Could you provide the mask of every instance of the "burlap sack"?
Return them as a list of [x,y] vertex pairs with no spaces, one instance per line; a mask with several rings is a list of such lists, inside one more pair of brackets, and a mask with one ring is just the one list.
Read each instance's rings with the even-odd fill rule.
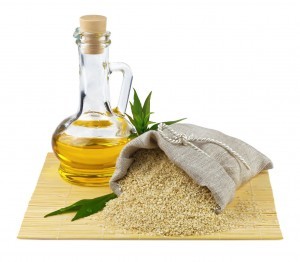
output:
[[153,149],[159,147],[168,157],[171,161],[186,172],[197,184],[208,187],[219,206],[222,211],[233,198],[238,187],[263,170],[270,169],[273,167],[272,162],[264,155],[251,146],[240,140],[224,134],[218,131],[189,124],[175,124],[170,126],[160,126],[160,131],[149,131],[131,141],[123,148],[117,161],[115,172],[110,181],[110,187],[118,196],[122,193],[117,182],[126,175],[128,169],[134,160],[132,156],[138,149]]

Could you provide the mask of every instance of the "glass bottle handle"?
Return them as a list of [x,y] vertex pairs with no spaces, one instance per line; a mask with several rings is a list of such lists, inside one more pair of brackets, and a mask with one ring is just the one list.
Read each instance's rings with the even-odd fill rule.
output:
[[109,73],[116,72],[122,72],[123,76],[123,80],[122,82],[120,94],[117,107],[119,111],[123,114],[125,114],[126,109],[130,92],[133,76],[130,68],[126,63],[118,62],[113,62],[115,63],[110,63],[109,68]]

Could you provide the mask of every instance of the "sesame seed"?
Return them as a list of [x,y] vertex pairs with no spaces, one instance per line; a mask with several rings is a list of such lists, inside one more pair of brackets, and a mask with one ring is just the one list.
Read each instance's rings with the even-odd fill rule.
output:
[[144,149],[137,151],[134,155],[134,161],[125,177],[119,181],[122,193],[119,197],[108,202],[103,211],[95,215],[100,225],[103,229],[112,229],[124,233],[134,233],[146,235],[167,236],[181,236],[202,235],[225,231],[242,226],[250,219],[258,215],[256,206],[252,203],[238,200],[234,208],[226,209],[219,214],[214,211],[219,209],[208,188],[197,184],[182,170],[172,163],[160,149]]

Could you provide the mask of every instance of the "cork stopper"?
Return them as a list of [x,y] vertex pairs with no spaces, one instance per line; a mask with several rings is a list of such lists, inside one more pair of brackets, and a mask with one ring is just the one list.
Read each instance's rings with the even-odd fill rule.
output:
[[80,32],[83,33],[88,33],[90,34],[85,34],[85,44],[88,44],[83,48],[82,49],[83,53],[88,54],[100,54],[104,51],[99,42],[99,38],[98,37],[93,35],[88,35],[91,34],[98,34],[100,35],[105,33],[106,31],[106,23],[107,19],[105,16],[97,15],[86,15],[80,17]]
[[97,15],[87,15],[80,17],[80,31],[82,32],[95,33],[99,33],[101,34],[106,32],[106,23],[107,19],[105,16]]

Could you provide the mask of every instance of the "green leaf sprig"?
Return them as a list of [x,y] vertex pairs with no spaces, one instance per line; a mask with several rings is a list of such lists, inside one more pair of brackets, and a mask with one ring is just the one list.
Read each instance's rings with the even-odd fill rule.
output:
[[72,221],[74,221],[81,218],[89,216],[102,210],[105,206],[107,202],[117,197],[117,195],[113,193],[92,199],[84,199],[64,208],[59,209],[44,216],[45,218],[51,216],[67,213],[73,212],[77,212],[75,216],[73,217]]
[[[136,137],[148,131],[153,130],[157,130],[159,123],[154,122],[150,121],[150,117],[153,112],[151,112],[150,107],[151,98],[152,92],[149,93],[143,105],[142,105],[139,97],[135,89],[134,90],[134,99],[132,104],[130,101],[130,104],[132,116],[131,116],[127,114],[126,115],[135,128],[137,133],[130,136],[132,138]],[[162,122],[168,125],[170,125],[181,121],[187,118],[183,118],[178,120]]]

